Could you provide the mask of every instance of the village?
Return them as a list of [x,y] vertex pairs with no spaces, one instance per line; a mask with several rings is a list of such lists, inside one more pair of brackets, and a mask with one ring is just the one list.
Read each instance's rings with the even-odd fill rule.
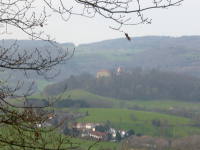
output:
[[125,138],[130,137],[128,136],[134,135],[134,131],[132,130],[124,131],[126,130],[119,130],[111,127],[107,124],[99,123],[83,123],[75,122],[77,123],[73,123],[72,128],[72,132],[76,135],[74,136],[80,137],[86,139],[91,139],[105,141],[110,141],[115,142],[120,141]]
[[[114,142],[118,142],[128,137],[135,135],[135,134],[134,130],[131,129],[126,131],[126,130],[119,129],[113,128],[110,122],[108,121],[104,123],[81,122],[76,122],[77,118],[80,118],[84,116],[86,114],[79,113],[75,114],[67,113],[56,112],[58,113],[52,114],[50,113],[47,117],[47,118],[43,123],[39,123],[35,126],[38,128],[46,128],[54,126],[58,126],[61,133],[66,135],[69,136],[76,137],[84,139],[92,140],[109,141]],[[61,121],[64,123],[61,125],[59,127],[57,123],[59,122]],[[74,120],[71,122],[69,122],[69,120]]]

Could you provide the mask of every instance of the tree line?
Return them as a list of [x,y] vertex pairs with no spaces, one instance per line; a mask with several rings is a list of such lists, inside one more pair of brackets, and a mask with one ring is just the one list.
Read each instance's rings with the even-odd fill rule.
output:
[[167,72],[156,70],[150,70],[146,71],[138,68],[130,71],[121,73],[122,74],[117,74],[113,71],[110,77],[102,77],[97,79],[96,77],[90,74],[83,74],[75,76],[71,76],[67,79],[59,83],[47,86],[44,90],[44,93],[48,95],[56,95],[63,92],[67,90],[82,89],[94,93],[98,95],[120,99],[129,100],[140,99],[144,100],[161,99],[171,99],[185,101],[200,101],[200,79],[195,77],[185,75],[173,72]]

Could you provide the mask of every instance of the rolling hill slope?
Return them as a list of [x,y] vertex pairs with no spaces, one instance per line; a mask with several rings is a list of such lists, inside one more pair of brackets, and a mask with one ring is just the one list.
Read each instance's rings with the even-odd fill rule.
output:
[[136,67],[141,67],[146,69],[157,68],[164,70],[174,71],[186,73],[192,75],[200,76],[199,66],[200,64],[200,36],[187,36],[179,37],[153,36],[149,36],[145,37],[133,37],[131,43],[125,39],[116,39],[103,41],[99,42],[80,45],[76,47],[75,56],[65,65],[69,69],[73,69],[74,73],[87,72],[94,73],[98,70],[104,68],[109,69],[114,68],[118,66],[129,67],[127,68]]
[[[104,41],[94,43],[84,44],[76,46],[72,43],[59,43],[65,49],[73,50],[75,47],[75,52],[73,57],[64,64],[55,67],[62,72],[53,80],[56,81],[61,81],[66,78],[73,74],[78,74],[84,72],[91,73],[95,73],[101,69],[113,69],[119,66],[126,68],[131,68],[140,67],[145,69],[149,69],[156,68],[162,70],[166,70],[180,72],[200,77],[200,36],[187,36],[179,37],[157,36],[148,36],[144,37],[132,37],[132,43],[123,38],[119,39],[106,40]],[[48,44],[41,41],[34,41],[22,40],[18,42],[22,49],[30,50],[36,48],[42,49],[48,48]],[[5,47],[14,42],[14,40],[6,40],[4,41],[0,41],[0,43],[4,42]],[[15,72],[15,77],[13,78],[21,79],[22,75]],[[38,78],[43,79],[34,74],[30,77],[34,79]],[[51,51],[53,55],[56,55],[55,51],[51,46]]]
[[[199,111],[200,107],[200,102],[185,102],[170,100],[147,100],[149,101],[141,100],[136,100],[130,101],[117,99],[101,96],[83,90],[78,89],[76,90],[67,91],[59,95],[58,94],[59,100],[60,101],[66,100],[65,101],[69,100],[69,99],[74,101],[78,100],[83,101],[89,104],[91,106],[89,107],[105,108],[109,107],[110,108],[121,108],[138,109],[138,108],[150,110],[157,110],[155,109],[164,110],[169,110],[174,108],[175,109],[176,108],[188,110]],[[28,98],[38,100],[44,100],[48,98],[41,94],[37,94],[30,97]]]
[[[193,123],[190,119],[189,119],[182,117],[178,117],[170,115],[163,114],[152,112],[137,111],[122,109],[114,109],[92,108],[88,108],[86,109],[82,109],[79,111],[85,112],[87,111],[89,115],[79,120],[81,122],[90,122],[105,123],[109,122],[112,126],[119,129],[123,129],[127,130],[132,129],[137,133],[140,133],[146,135],[159,136],[172,137],[176,137],[187,136],[187,135],[200,133],[200,129],[197,127],[193,127],[189,125]],[[164,125],[158,125],[160,126],[153,125],[153,121],[155,121],[158,120]]]

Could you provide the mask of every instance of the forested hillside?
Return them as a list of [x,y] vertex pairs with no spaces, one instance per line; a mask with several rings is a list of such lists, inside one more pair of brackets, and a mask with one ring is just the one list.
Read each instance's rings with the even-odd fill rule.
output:
[[155,70],[145,71],[141,69],[134,69],[128,72],[123,72],[117,75],[114,71],[109,77],[105,77],[97,78],[95,76],[87,74],[82,74],[77,76],[73,76],[61,82],[47,86],[44,90],[44,94],[49,96],[50,95],[57,95],[62,93],[66,91],[66,90],[81,89],[91,92],[98,95],[120,99],[131,100],[141,99],[141,100],[170,99],[184,101],[200,101],[200,95],[199,91],[200,87],[200,79],[196,77],[192,77],[187,75],[171,72],[166,72]]

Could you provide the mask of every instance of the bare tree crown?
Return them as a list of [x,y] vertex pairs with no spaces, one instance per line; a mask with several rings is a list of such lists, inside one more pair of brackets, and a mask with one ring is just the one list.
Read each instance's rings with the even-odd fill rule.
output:
[[43,39],[50,40],[50,36],[45,34],[43,28],[47,25],[48,19],[52,13],[56,13],[60,15],[64,21],[68,21],[71,16],[76,15],[92,18],[98,15],[103,17],[108,20],[112,21],[110,25],[111,28],[118,29],[125,25],[137,25],[143,23],[151,23],[151,19],[148,16],[146,12],[151,9],[166,8],[173,6],[179,6],[183,0],[69,0],[65,1],[61,0],[1,0],[0,3],[0,20],[1,26],[4,26],[4,31],[0,31],[3,33],[6,33],[9,25],[13,26],[21,30],[30,36],[34,39]]

